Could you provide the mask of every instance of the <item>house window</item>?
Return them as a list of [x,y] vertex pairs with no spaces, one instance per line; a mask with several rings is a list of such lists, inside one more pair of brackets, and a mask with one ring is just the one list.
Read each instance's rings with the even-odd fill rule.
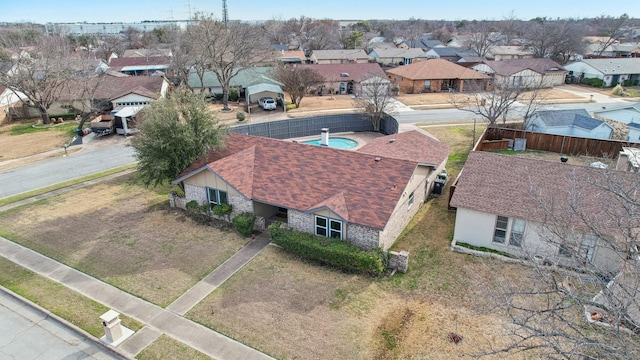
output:
[[497,218],[494,233],[493,241],[499,243],[503,244],[505,243],[508,226],[508,217],[501,216],[497,216]]
[[431,87],[431,80],[425,80],[424,83],[424,89],[429,90]]
[[561,256],[566,257],[570,257],[572,256],[572,252],[570,247],[564,244],[559,245],[559,249],[558,254]]
[[343,225],[342,221],[322,216],[316,215],[315,218],[315,235],[343,239]]
[[585,234],[580,245],[578,255],[579,253],[580,257],[589,262],[591,262],[594,257],[597,240],[596,236],[592,234]]
[[416,192],[412,192],[409,196],[408,201],[408,208],[409,210],[412,206],[414,202],[414,193]]
[[514,219],[512,223],[510,236],[509,241],[509,245],[521,247],[523,237],[526,225],[525,221],[521,219]]
[[207,188],[208,200],[211,205],[212,206],[220,204],[228,204],[228,199],[227,192],[220,190],[212,188]]

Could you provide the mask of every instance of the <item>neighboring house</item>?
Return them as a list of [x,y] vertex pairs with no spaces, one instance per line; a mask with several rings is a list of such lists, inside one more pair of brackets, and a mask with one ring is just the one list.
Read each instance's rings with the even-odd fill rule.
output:
[[494,84],[506,84],[518,86],[540,87],[551,87],[564,84],[566,74],[566,70],[560,65],[551,59],[545,58],[523,59],[492,61],[485,61],[476,65],[472,66],[472,69],[491,75],[494,79]]
[[306,56],[304,51],[298,50],[288,50],[276,52],[272,54],[275,61],[280,62],[286,64],[299,64],[306,63]]
[[613,49],[613,45],[619,44],[619,40],[614,40],[609,37],[605,36],[587,36],[582,38],[585,45],[585,51],[583,55],[586,57],[594,56],[607,57],[615,57],[615,52]]
[[605,86],[614,86],[627,80],[636,85],[640,82],[640,58],[609,58],[605,59],[586,59],[565,65],[564,68],[568,71],[570,76],[572,76],[580,82],[585,78],[597,78],[603,80]]
[[144,48],[144,49],[125,49],[121,57],[121,58],[138,57],[156,57],[161,56],[169,58],[173,56],[171,49],[149,49]]
[[531,51],[520,46],[491,46],[488,51],[486,55],[486,59],[497,61],[511,59],[528,59],[533,58],[533,54]]
[[196,200],[200,204],[232,204],[231,217],[245,211],[255,213],[260,228],[274,220],[282,221],[295,230],[347,240],[365,249],[379,247],[388,250],[431,192],[433,180],[444,167],[449,150],[447,146],[419,131],[381,137],[367,144],[358,151],[341,150],[286,141],[231,133],[226,141],[226,150],[212,151],[197,160],[173,182],[183,184],[186,201]]
[[152,102],[165,97],[170,89],[170,84],[164,77],[134,76],[118,76],[104,75],[86,80],[69,83],[60,90],[60,95],[57,102],[51,107],[50,111],[74,108],[81,112],[98,109],[110,108],[110,114],[116,116],[117,133],[130,134],[126,119],[132,120],[139,111]]
[[[232,78],[230,82],[230,88],[238,90],[240,97],[248,97],[252,103],[256,103],[260,97],[272,97],[275,99],[279,97],[283,97],[283,92],[278,81],[274,80],[270,74],[272,67],[252,67],[238,70],[237,75]],[[222,86],[213,71],[208,71],[204,73],[204,83],[205,91],[212,94],[223,94]],[[196,71],[192,69],[190,72],[187,84],[194,92],[199,93],[201,90],[201,81]],[[259,88],[252,88],[253,92],[247,93],[247,89],[257,85],[264,85]],[[259,96],[255,95],[259,93]]]
[[383,69],[376,63],[366,63],[364,64],[353,63],[349,64],[317,64],[297,65],[307,67],[312,69],[319,73],[325,80],[324,84],[318,85],[318,91],[327,96],[332,89],[337,94],[358,94],[362,93],[362,82],[372,78],[377,77],[386,79],[387,77]]
[[[624,209],[619,208],[614,194],[606,190],[607,179],[613,177],[622,184],[637,182],[637,174],[612,170],[606,170],[522,157],[472,151],[457,181],[450,205],[457,208],[455,227],[452,245],[461,243],[496,250],[520,258],[531,259],[535,258],[565,266],[575,266],[580,263],[594,264],[602,272],[616,272],[620,265],[620,258],[630,246],[621,230],[626,225]],[[616,244],[617,250],[612,249],[611,243]]]
[[18,95],[8,88],[0,85],[0,125],[12,120],[12,115],[11,115],[13,107],[21,107],[23,103],[22,99],[26,99],[26,96],[22,95]]
[[568,109],[566,110],[552,110],[538,111],[532,114],[527,121],[527,130],[543,133],[579,137],[598,139],[610,139],[614,130],[612,126],[603,121],[591,118],[585,109]]
[[426,52],[428,58],[440,59],[447,60],[453,62],[458,62],[465,59],[470,57],[473,58],[478,57],[478,54],[473,50],[466,47],[451,47],[436,47],[432,48]]
[[128,75],[132,75],[136,76],[143,75],[154,75],[160,73],[163,75],[168,75],[168,71],[170,67],[170,58],[163,56],[152,56],[148,57],[124,57],[111,59],[109,66],[110,70],[124,73]]
[[405,93],[420,93],[425,92],[482,90],[486,89],[490,76],[471,69],[466,68],[443,59],[430,59],[423,61],[418,61],[408,65],[388,70],[387,73],[392,81],[397,84],[401,91]]
[[598,118],[616,122],[626,125],[628,130],[627,141],[638,143],[640,140],[640,102],[638,103],[633,103],[618,107],[595,111],[594,116]]
[[369,56],[374,58],[376,62],[382,65],[389,66],[407,65],[412,63],[415,59],[422,60],[427,59],[427,56],[423,50],[419,48],[410,48],[406,49],[396,48],[376,48],[369,53]]
[[347,49],[345,50],[316,50],[312,51],[309,57],[310,61],[315,64],[337,64],[360,63],[369,63],[369,56],[361,49]]

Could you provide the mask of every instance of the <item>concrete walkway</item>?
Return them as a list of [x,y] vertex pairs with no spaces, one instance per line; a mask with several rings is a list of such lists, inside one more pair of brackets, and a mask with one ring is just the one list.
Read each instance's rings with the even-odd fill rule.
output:
[[264,232],[253,240],[218,267],[212,272],[167,307],[167,309],[179,315],[183,315],[196,305],[256,256],[272,241],[267,232]]
[[[99,280],[4,238],[0,236],[0,255],[36,273],[59,283],[111,308],[120,313],[131,317],[143,323],[146,327],[126,341],[120,348],[127,356],[133,357],[163,333],[207,355],[220,360],[248,360],[273,359],[267,355],[174,313],[125,292]],[[217,273],[214,271],[208,281],[212,284],[221,283],[244,265],[269,243],[263,237],[259,237],[246,246],[252,249],[242,252],[247,257],[239,257],[231,263],[228,259],[229,266]],[[192,301],[180,301],[181,310],[195,301],[196,295]],[[205,289],[197,296],[204,295]]]

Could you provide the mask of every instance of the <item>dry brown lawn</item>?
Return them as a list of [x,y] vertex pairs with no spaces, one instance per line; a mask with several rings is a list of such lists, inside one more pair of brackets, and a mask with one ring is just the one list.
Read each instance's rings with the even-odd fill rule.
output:
[[[490,304],[486,290],[491,289],[496,275],[511,280],[516,279],[525,270],[521,267],[450,252],[449,246],[456,214],[447,211],[447,194],[428,200],[397,242],[393,249],[410,251],[410,271],[406,274],[397,274],[392,277],[373,278],[345,273],[313,263],[306,262],[275,247],[268,248],[232,278],[186,315],[191,318],[278,358],[289,359],[453,359],[506,344],[508,339],[504,329],[508,322],[499,315],[485,312],[485,305]],[[450,171],[454,177],[460,168],[471,145],[471,126],[433,129],[435,134],[454,148]],[[448,340],[448,335],[453,332],[464,338],[457,346]],[[524,358],[516,355],[508,357],[503,354],[496,358]]]
[[167,192],[163,189],[150,190],[132,181],[133,174],[56,197],[41,203],[23,207],[3,214],[0,218],[0,233],[6,237],[131,293],[161,306],[166,306],[244,245],[248,241],[233,232],[197,224],[185,217],[182,211],[168,208]]
[[307,95],[302,100],[299,108],[287,110],[287,113],[291,113],[324,110],[352,109],[355,105],[354,103],[355,99],[350,95],[316,96],[318,95]]
[[42,153],[48,151],[62,148],[65,143],[69,141],[69,136],[63,131],[46,131],[16,135],[11,135],[11,128],[22,124],[24,122],[15,122],[13,123],[0,126],[0,161],[10,160]]
[[176,340],[166,335],[162,335],[155,341],[136,356],[136,359],[143,360],[160,360],[164,359],[181,360],[202,360],[211,359],[210,357]]

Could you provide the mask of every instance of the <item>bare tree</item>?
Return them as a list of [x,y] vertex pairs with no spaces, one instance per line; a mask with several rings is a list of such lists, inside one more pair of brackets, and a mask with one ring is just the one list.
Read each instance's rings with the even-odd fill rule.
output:
[[123,40],[120,36],[114,35],[105,35],[98,38],[99,48],[98,55],[100,59],[108,61],[109,57],[114,53],[121,56],[125,49],[125,44]]
[[[32,58],[23,54],[17,58],[12,60],[12,69],[5,73],[0,73],[0,84],[5,86],[15,92],[24,94],[28,100],[28,105],[37,108],[41,114],[42,122],[47,125],[50,121],[48,111],[52,104],[58,100],[62,88],[66,83],[75,79],[79,76],[85,75],[87,71],[92,71],[89,63],[73,56],[73,52],[66,40],[60,37],[42,37],[33,51],[34,57]],[[17,53],[21,53],[20,49],[16,49]],[[73,58],[78,61],[69,61]]]
[[282,83],[283,88],[289,95],[292,103],[298,108],[304,96],[308,94],[311,89],[323,83],[325,80],[319,73],[310,67],[306,66],[289,67],[279,63],[272,71],[272,75],[274,79]]
[[305,48],[309,50],[319,50],[335,48],[339,46],[339,29],[338,22],[333,20],[326,19],[322,20],[317,20],[312,22],[307,25],[307,29],[303,37]]
[[562,20],[552,21],[545,18],[538,18],[529,22],[525,33],[526,43],[526,47],[531,50],[536,58],[550,57],[561,63],[566,63],[572,54],[581,53],[584,47],[582,41],[585,34],[585,29],[578,22],[571,20]]
[[495,126],[500,119],[504,123],[511,117],[517,116],[526,119],[536,110],[541,98],[543,89],[545,85],[544,78],[520,79],[514,81],[515,79],[508,78],[504,80],[498,80],[494,79],[493,85],[489,91],[485,91],[477,85],[475,90],[472,86],[466,89],[472,91],[468,93],[451,93],[449,100],[452,105],[460,110],[472,113],[481,118],[486,122],[488,126]]
[[600,36],[609,37],[606,41],[600,43],[595,54],[599,56],[613,43],[620,40],[626,30],[626,26],[630,23],[629,15],[625,13],[617,18],[603,15],[593,20],[593,26]]
[[391,95],[391,84],[388,79],[377,76],[373,76],[368,79],[361,82],[361,93],[354,101],[355,108],[360,108],[370,119],[373,125],[374,131],[380,131],[381,120],[384,118],[385,114],[389,114],[393,113],[392,106],[393,99]]
[[637,194],[640,189],[640,179],[635,174],[626,172],[584,168],[575,170],[570,178],[552,179],[547,181],[567,181],[569,185],[566,192],[550,194],[549,186],[532,180],[523,187],[523,195],[533,200],[536,208],[532,210],[544,221],[537,234],[546,245],[558,249],[557,255],[531,267],[527,277],[517,282],[497,282],[500,286],[491,296],[493,304],[488,311],[506,313],[511,322],[508,328],[512,341],[505,347],[495,349],[483,355],[523,352],[537,358],[570,359],[640,359],[640,290],[640,256],[638,248],[640,221],[640,202]]
[[465,45],[476,52],[481,57],[485,57],[492,47],[497,43],[500,38],[500,35],[488,21],[475,21],[466,25],[464,29],[468,34],[468,40],[465,41]]
[[266,50],[259,28],[251,24],[236,22],[230,23],[226,26],[221,22],[209,17],[203,17],[196,20],[196,24],[190,28],[190,39],[192,48],[194,52],[194,68],[200,77],[202,89],[204,92],[204,75],[205,71],[211,71],[215,74],[223,89],[223,110],[230,110],[228,106],[228,99],[231,80],[236,76],[241,69],[250,67],[261,60]]

